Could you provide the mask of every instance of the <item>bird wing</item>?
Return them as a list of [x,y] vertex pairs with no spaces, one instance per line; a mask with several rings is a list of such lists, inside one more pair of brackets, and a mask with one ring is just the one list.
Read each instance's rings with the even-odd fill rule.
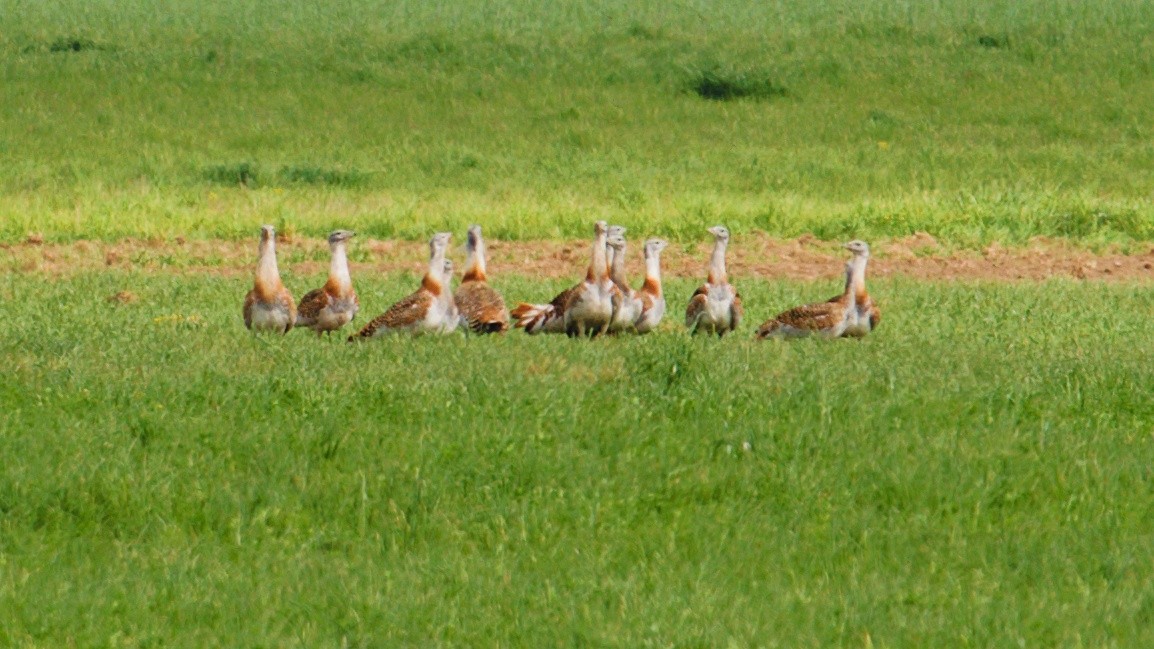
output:
[[250,290],[246,295],[243,307],[243,311],[244,321],[246,328],[251,329],[252,325],[252,311],[257,298],[256,290]]
[[554,307],[556,315],[563,318],[566,311],[581,298],[583,290],[586,286],[587,282],[581,282],[563,292],[556,297],[550,304]]
[[695,291],[688,303],[686,313],[686,326],[693,329],[706,308],[708,287],[704,285]]
[[461,283],[453,297],[457,308],[472,330],[479,333],[500,332],[507,330],[509,321],[509,312],[501,295],[484,281],[470,281]]
[[738,327],[744,315],[744,309],[741,297],[732,286],[731,288],[734,294],[734,298],[731,307],[731,321],[730,330],[735,331]]
[[276,298],[280,305],[287,311],[289,315],[287,324],[283,333],[286,333],[294,327],[297,317],[297,311],[296,304],[291,294],[286,287],[282,286]]
[[823,302],[799,306],[781,313],[763,324],[758,330],[757,335],[763,338],[772,334],[782,328],[787,327],[798,330],[817,332],[836,327],[845,316],[846,306],[840,302]]
[[435,297],[427,290],[422,288],[400,300],[368,323],[356,335],[360,337],[371,337],[379,331],[412,328],[424,319]]
[[298,319],[303,320],[302,324],[310,323],[316,319],[322,310],[330,304],[332,297],[322,288],[310,291],[303,296],[297,309],[298,313]]
[[869,312],[869,317],[870,327],[871,331],[877,327],[880,322],[881,318],[881,313],[879,309],[876,305],[871,305]]

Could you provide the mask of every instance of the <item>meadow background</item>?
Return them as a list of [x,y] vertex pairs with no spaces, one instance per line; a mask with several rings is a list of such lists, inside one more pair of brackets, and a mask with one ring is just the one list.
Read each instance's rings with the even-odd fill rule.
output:
[[[867,340],[756,344],[752,328],[782,308],[831,296],[839,284],[739,275],[749,322],[727,339],[689,338],[678,324],[694,280],[669,277],[667,323],[654,335],[587,341],[529,336],[398,338],[354,345],[296,330],[286,337],[250,337],[239,312],[252,278],[229,256],[169,254],[176,238],[250,241],[266,221],[296,240],[281,248],[284,279],[298,296],[323,282],[324,251],[312,244],[334,227],[356,228],[355,262],[396,262],[364,238],[419,240],[478,221],[493,239],[584,239],[595,216],[695,249],[709,224],[727,223],[740,243],[763,235],[879,242],[925,230],[943,244],[926,255],[1058,237],[1062,246],[1147,252],[1154,237],[1154,3],[1133,1],[519,2],[0,0],[0,256],[0,331],[0,647],[1154,647],[1154,351],[1149,324],[1154,295],[1141,281],[932,282],[899,275],[870,281],[885,317]],[[35,243],[129,238],[150,242],[70,270],[65,254],[38,272]],[[414,273],[357,271],[363,323],[416,286]],[[547,299],[572,279],[496,273],[493,282],[510,300]]]
[[823,239],[882,238],[927,231],[949,245],[971,247],[994,240],[1017,244],[1037,235],[1065,237],[1092,246],[1154,239],[1151,191],[1154,169],[1154,4],[1139,0],[1078,1],[988,0],[973,2],[821,1],[435,2],[203,0],[68,0],[48,3],[0,0],[0,241],[18,241],[35,232],[49,239],[145,237],[249,237],[263,221],[316,237],[340,225],[377,238],[425,238],[430,231],[481,222],[495,238],[584,237],[592,214],[676,239],[699,238],[702,228],[724,221],[738,234],[756,230],[785,238],[811,232]]
[[[586,342],[546,336],[395,338],[354,345],[296,330],[287,337],[254,338],[242,330],[236,278],[118,271],[79,275],[52,283],[19,274],[0,288],[8,326],[0,328],[0,458],[0,645],[20,647],[432,647],[868,647],[1148,647],[1154,640],[1154,430],[1148,317],[1154,296],[1127,286],[1075,282],[939,284],[909,280],[874,282],[886,312],[884,326],[864,341],[756,343],[747,328],[730,339],[690,338],[673,322],[653,335]],[[746,280],[742,286],[751,312],[828,292],[829,285]],[[411,289],[416,277],[359,278],[362,302],[382,305]],[[548,293],[564,283],[504,277],[496,285],[509,296]],[[135,303],[109,303],[104,297],[128,286],[139,296]],[[670,294],[687,295],[693,283],[679,279]],[[320,282],[319,276],[288,278],[294,285]]]

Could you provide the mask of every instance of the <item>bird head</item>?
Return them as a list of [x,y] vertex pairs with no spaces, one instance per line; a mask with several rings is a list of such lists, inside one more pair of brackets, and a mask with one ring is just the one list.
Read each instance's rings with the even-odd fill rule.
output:
[[467,232],[467,246],[472,249],[476,247],[482,238],[482,227],[478,224],[473,224],[468,227]]
[[445,250],[447,247],[451,238],[451,232],[438,232],[430,239],[430,246],[432,251],[441,250]]
[[334,244],[349,240],[350,239],[355,236],[355,232],[350,230],[333,230],[328,237],[328,241],[330,244]]
[[715,239],[719,241],[728,241],[730,237],[729,229],[721,225],[711,227],[707,230],[714,235]]
[[651,238],[645,242],[645,251],[651,255],[658,255],[668,246],[668,242],[662,239],[656,238]]
[[852,252],[856,256],[869,257],[870,253],[869,245],[865,242],[860,240],[854,240],[844,244],[844,248]]

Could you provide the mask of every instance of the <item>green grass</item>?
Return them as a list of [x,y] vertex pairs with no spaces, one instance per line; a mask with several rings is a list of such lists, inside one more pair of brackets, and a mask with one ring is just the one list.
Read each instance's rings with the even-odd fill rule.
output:
[[[1052,646],[1139,647],[1154,643],[1154,406],[1151,401],[1150,292],[1133,286],[1073,283],[942,285],[901,280],[877,281],[872,289],[886,311],[883,326],[865,341],[754,344],[751,327],[783,306],[835,291],[832,285],[743,281],[751,323],[730,339],[690,339],[676,326],[647,337],[581,342],[556,337],[400,338],[353,346],[296,331],[287,338],[254,339],[241,327],[240,303],[248,278],[109,272],[55,279],[10,274],[0,286],[0,365],[0,645],[19,647],[94,646],[476,646],[765,647]],[[414,278],[360,279],[362,302],[369,317],[408,289]],[[499,284],[511,299],[547,297],[552,287],[513,277]],[[675,323],[690,283],[669,287]],[[125,288],[141,299],[116,307],[103,298]],[[320,278],[288,277],[297,294]]]
[[1132,0],[1097,2],[998,0],[958,3],[829,0],[822,2],[571,2],[311,2],[94,0],[41,3],[0,1],[0,242],[41,231],[50,240],[135,236],[242,237],[269,221],[318,236],[339,225],[380,237],[424,238],[431,230],[482,222],[498,238],[579,237],[595,214],[683,239],[696,238],[702,227],[723,220],[736,232],[876,238],[926,231],[955,246],[1021,242],[1040,234],[1094,244],[1154,240],[1149,190],[1154,182],[1154,69],[1149,56],[1154,4]]

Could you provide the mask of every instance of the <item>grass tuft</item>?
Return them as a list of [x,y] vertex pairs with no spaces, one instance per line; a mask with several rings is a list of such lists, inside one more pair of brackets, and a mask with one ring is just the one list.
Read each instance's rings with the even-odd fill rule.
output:
[[977,42],[980,46],[992,49],[999,49],[1008,47],[1009,43],[1008,37],[1004,36],[996,36],[985,34],[978,36]]
[[203,170],[203,177],[210,182],[223,185],[240,186],[250,188],[258,186],[258,168],[256,164],[251,162],[242,162],[232,164],[211,166]]
[[76,53],[86,51],[100,50],[105,49],[90,38],[74,37],[61,37],[56,39],[49,45],[48,50],[54,53]]
[[692,76],[689,83],[690,89],[701,98],[714,101],[729,101],[743,99],[770,99],[788,96],[789,92],[784,86],[770,78],[766,73],[740,71],[712,68],[699,71]]
[[292,185],[300,184],[305,185],[322,185],[346,187],[355,187],[363,184],[367,178],[367,174],[354,169],[348,170],[329,169],[315,166],[290,166],[280,169],[279,178],[285,183]]

